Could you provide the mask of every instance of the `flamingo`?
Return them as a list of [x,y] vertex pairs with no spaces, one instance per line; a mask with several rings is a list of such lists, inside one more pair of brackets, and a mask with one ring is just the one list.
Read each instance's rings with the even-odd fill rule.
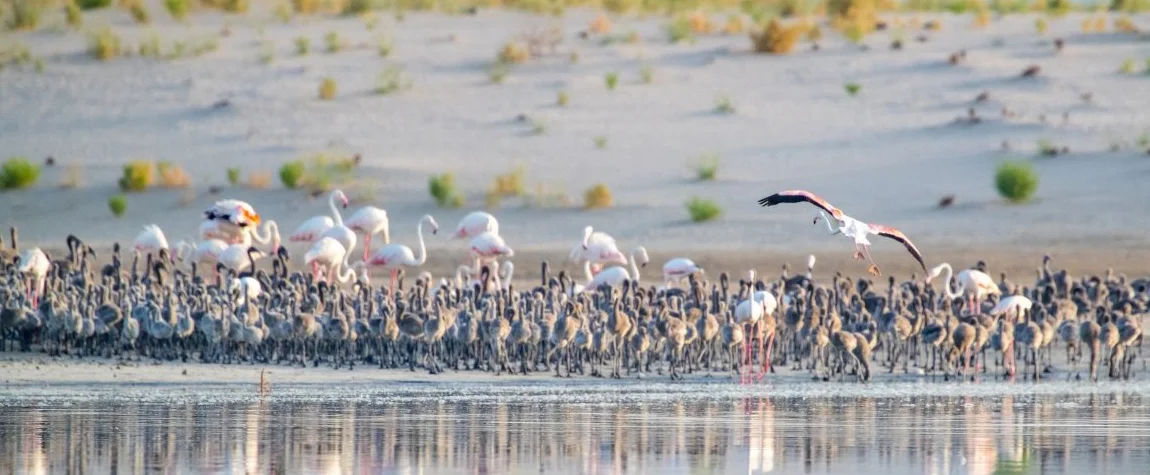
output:
[[498,222],[494,216],[486,212],[480,211],[475,211],[462,218],[452,239],[461,239],[478,236],[478,235],[489,232],[498,235],[499,233],[499,227]]
[[320,267],[326,267],[328,276],[327,281],[345,283],[354,274],[356,269],[361,269],[360,279],[366,281],[366,274],[364,270],[366,265],[363,260],[348,266],[348,259],[351,254],[337,239],[330,237],[324,237],[314,243],[305,255],[305,264],[313,266],[313,276],[317,281],[320,276]]
[[431,227],[431,234],[436,234],[439,226],[431,215],[423,215],[417,226],[417,233],[419,241],[419,255],[417,259],[409,247],[401,244],[389,244],[373,253],[368,261],[368,265],[375,266],[381,266],[390,271],[390,284],[389,289],[393,292],[397,272],[402,266],[415,267],[422,266],[426,261],[426,249],[423,234],[423,225],[426,221]]
[[33,305],[38,305],[40,296],[45,292],[48,271],[50,270],[51,261],[48,255],[38,247],[23,251],[18,257],[19,261],[17,269],[20,273],[30,274],[31,279],[26,290],[26,294],[33,301]]
[[[200,264],[213,265],[219,262],[220,256],[229,248],[228,244],[221,240],[217,239],[206,239],[197,244],[185,241],[180,241],[176,247],[176,259],[194,269],[194,264]],[[216,276],[218,281],[218,273]]]
[[213,206],[204,211],[204,217],[208,220],[221,220],[230,222],[235,225],[243,227],[251,225],[258,225],[261,220],[259,215],[250,204],[244,201],[229,199],[217,201]]
[[685,258],[675,258],[668,261],[663,267],[663,271],[664,281],[666,285],[675,284],[676,286],[690,275],[696,272],[704,272],[703,268],[696,265],[691,259]]
[[[745,347],[745,358],[743,367],[749,366],[751,362],[751,344],[756,336],[760,335],[759,326],[764,317],[773,313],[777,307],[777,298],[768,291],[754,291],[756,272],[752,269],[748,273],[748,284],[751,292],[749,298],[740,302],[736,307],[734,316],[736,323],[742,325],[749,324],[752,328]],[[768,352],[763,355],[764,361],[764,370],[759,376],[760,381],[769,365],[769,356],[770,352],[768,347]],[[747,381],[741,374],[741,379],[745,382]]]
[[348,201],[342,190],[333,190],[329,203],[333,214],[333,226],[320,234],[319,239],[326,237],[332,237],[338,241],[343,245],[347,252],[352,252],[357,242],[357,235],[353,230],[346,226],[341,214],[334,206],[334,198],[339,197],[343,203],[344,208],[346,208]]
[[957,291],[951,292],[951,283],[954,278],[952,266],[948,263],[943,263],[931,269],[926,279],[928,286],[932,279],[939,276],[945,268],[947,275],[945,282],[945,291],[947,298],[952,300],[965,295],[968,310],[972,313],[979,309],[979,301],[989,294],[1000,295],[1001,291],[998,286],[990,276],[980,271],[973,269],[964,269],[958,273]]
[[256,260],[264,256],[263,252],[254,247],[241,244],[232,244],[225,249],[218,257],[218,262],[227,268],[235,271],[240,272],[246,269]]
[[580,246],[575,246],[569,255],[570,260],[576,262],[586,260],[592,263],[592,275],[596,275],[601,269],[603,264],[612,264],[627,265],[627,258],[618,248],[614,238],[604,232],[595,232],[591,226],[587,226],[584,230],[584,236]]
[[344,222],[351,230],[365,234],[363,259],[366,261],[369,257],[371,240],[373,235],[378,234],[382,234],[383,242],[385,245],[390,243],[389,230],[389,222],[387,214],[385,210],[372,206],[363,206]]
[[[649,259],[646,249],[642,246],[637,246],[631,253],[629,262],[631,270],[629,274],[627,269],[621,266],[614,266],[603,270],[594,276],[584,287],[583,291],[588,292],[597,290],[600,286],[605,285],[612,287],[616,287],[621,286],[624,281],[629,280],[633,277],[635,281],[640,281],[640,273],[639,266],[636,265],[636,255],[640,255],[639,260],[641,267],[645,267],[649,261]],[[585,270],[590,265],[588,260],[585,266]]]
[[143,225],[143,231],[138,234],[134,241],[134,248],[137,252],[148,253],[157,252],[162,249],[169,249],[168,242],[162,230],[155,224]]
[[341,198],[343,208],[347,208],[348,201],[341,190],[333,190],[329,195],[328,203],[331,210],[331,216],[325,215],[317,215],[310,218],[305,221],[290,234],[288,239],[292,242],[304,242],[313,243],[321,239],[323,233],[327,231],[335,225],[333,217],[339,214],[335,204],[336,197]]
[[503,238],[496,234],[489,232],[485,232],[472,238],[470,244],[469,255],[475,258],[475,267],[478,269],[482,262],[491,262],[502,256],[509,257],[514,256],[514,250],[507,246]]
[[[871,263],[868,272],[872,275],[877,276],[881,274],[879,268],[870,255],[869,249],[871,244],[867,238],[868,234],[875,234],[895,240],[903,244],[920,265],[925,272],[926,268],[921,254],[911,241],[901,232],[894,228],[882,225],[865,223],[847,215],[841,210],[835,207],[819,196],[805,190],[785,190],[763,198],[758,201],[761,206],[768,207],[783,203],[807,202],[821,208],[813,223],[817,223],[820,215],[826,222],[831,235],[840,234],[853,239],[856,251],[854,256],[856,260],[868,259]],[[830,224],[832,216],[836,222],[837,227]]]
[[253,243],[263,245],[271,244],[272,252],[279,252],[281,237],[277,223],[273,220],[269,220],[256,227],[245,225],[236,225],[226,220],[205,220],[200,224],[200,239],[217,239],[229,244],[240,244],[250,247]]
[[1020,295],[1012,295],[1001,298],[999,301],[987,314],[995,316],[1012,311],[1014,316],[1018,317],[1022,316],[1026,312],[1031,310],[1033,303],[1030,298]]

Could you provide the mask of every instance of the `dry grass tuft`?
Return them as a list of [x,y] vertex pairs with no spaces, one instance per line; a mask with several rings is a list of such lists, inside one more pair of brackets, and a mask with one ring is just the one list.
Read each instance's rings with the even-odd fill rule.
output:
[[530,54],[526,46],[518,42],[513,41],[505,44],[500,50],[497,55],[497,62],[505,64],[521,64],[526,62],[529,58]]
[[79,164],[68,164],[65,168],[59,184],[60,188],[69,189],[79,188],[83,183],[83,171]]
[[94,58],[103,61],[108,61],[118,56],[122,53],[120,37],[113,32],[110,28],[105,27],[90,36],[88,48],[89,54]]
[[121,190],[126,191],[143,191],[152,186],[155,180],[155,163],[149,160],[137,160],[124,165],[123,169],[123,173],[118,183]]
[[1113,28],[1117,31],[1125,33],[1133,33],[1135,34],[1141,31],[1128,15],[1123,15],[1113,20]]
[[156,166],[160,179],[160,184],[166,188],[188,188],[191,184],[191,179],[189,174],[181,167],[170,162],[158,162]]
[[609,188],[604,184],[600,183],[592,186],[585,191],[584,196],[584,209],[590,210],[595,209],[612,207],[614,204],[613,196]]
[[320,99],[329,101],[336,98],[338,86],[335,80],[331,77],[323,79],[320,85],[318,95]]
[[714,24],[710,19],[706,13],[700,10],[696,10],[687,16],[687,23],[694,34],[699,35],[704,35],[711,34],[715,28]]
[[747,28],[745,18],[740,15],[730,15],[727,21],[724,25],[722,31],[726,35],[736,35],[743,34]]
[[604,34],[610,32],[612,28],[612,23],[610,19],[606,14],[601,12],[590,22],[588,29],[591,33],[598,34]]
[[806,31],[806,25],[798,23],[785,26],[776,19],[772,19],[762,31],[755,31],[750,34],[755,52],[781,55],[790,53]]
[[255,189],[266,189],[270,187],[272,179],[271,173],[267,171],[258,171],[249,173],[247,183],[247,187]]

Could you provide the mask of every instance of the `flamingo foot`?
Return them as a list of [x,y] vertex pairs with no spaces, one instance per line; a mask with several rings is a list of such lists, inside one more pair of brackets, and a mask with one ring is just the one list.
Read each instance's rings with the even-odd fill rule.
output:
[[865,259],[865,258],[864,254],[860,251],[856,251],[853,256],[854,259],[857,260],[861,261]]
[[868,273],[873,276],[880,276],[881,274],[880,270],[878,266],[874,264],[872,264],[868,269]]

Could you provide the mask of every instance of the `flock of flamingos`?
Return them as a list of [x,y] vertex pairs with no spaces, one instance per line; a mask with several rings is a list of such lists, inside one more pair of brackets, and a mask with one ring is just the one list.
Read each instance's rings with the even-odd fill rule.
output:
[[[674,258],[664,265],[661,286],[643,286],[639,275],[650,259],[642,246],[625,255],[611,236],[588,227],[567,258],[581,267],[582,275],[556,272],[544,261],[539,284],[521,291],[512,284],[514,252],[500,235],[496,217],[477,210],[461,220],[451,238],[469,241],[468,258],[450,278],[435,279],[424,271],[407,287],[404,275],[426,263],[425,229],[436,235],[439,226],[430,214],[418,222],[419,251],[390,241],[387,211],[368,205],[344,219],[340,210],[349,206],[344,192],[335,189],[328,198],[330,213],[305,220],[286,239],[310,246],[302,260],[306,271],[291,271],[278,227],[241,200],[222,200],[205,211],[197,239],[170,246],[161,228],[147,224],[134,241],[131,267],[122,266],[120,244],[114,245],[109,265],[97,266],[95,250],[73,235],[67,236],[68,256],[54,260],[40,248],[19,249],[16,228],[12,226],[10,248],[0,247],[5,266],[0,294],[0,351],[41,351],[56,356],[307,365],[354,369],[355,364],[440,372],[445,369],[527,373],[538,371],[615,377],[660,373],[680,380],[684,373],[732,372],[746,382],[787,367],[819,379],[870,379],[874,364],[891,373],[940,374],[948,378],[1014,377],[1018,357],[1023,359],[1025,378],[1082,378],[1078,362],[1095,382],[1100,363],[1112,379],[1131,378],[1143,338],[1142,319],[1150,302],[1150,279],[1108,274],[1074,279],[1064,270],[1052,270],[1047,255],[1030,286],[990,277],[985,261],[957,272],[946,262],[928,270],[921,253],[907,237],[894,228],[858,221],[811,192],[790,189],[758,200],[761,206],[804,202],[812,204],[832,235],[841,234],[854,242],[856,259],[870,261],[871,276],[881,275],[869,252],[869,234],[900,241],[927,275],[904,282],[836,277],[820,283],[811,276],[816,258],[810,255],[805,275],[790,275],[786,264],[777,278],[763,278],[752,270],[736,282],[724,271],[713,281],[689,258]],[[385,269],[391,274],[386,288],[372,288],[368,269]],[[356,248],[362,235],[362,258],[351,263]],[[930,283],[946,271],[941,292]]]

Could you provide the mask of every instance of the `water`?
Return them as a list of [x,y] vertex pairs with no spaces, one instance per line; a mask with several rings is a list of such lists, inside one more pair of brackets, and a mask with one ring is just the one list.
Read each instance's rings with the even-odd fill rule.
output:
[[328,385],[274,387],[271,396],[258,397],[249,385],[192,386],[11,387],[0,389],[0,473],[479,473],[858,473],[863,474],[1144,473],[1150,462],[1150,388],[1145,385],[994,384],[974,385],[898,383],[886,385],[806,384],[744,387],[728,384],[698,384],[545,382],[528,384],[448,383],[332,387]]

